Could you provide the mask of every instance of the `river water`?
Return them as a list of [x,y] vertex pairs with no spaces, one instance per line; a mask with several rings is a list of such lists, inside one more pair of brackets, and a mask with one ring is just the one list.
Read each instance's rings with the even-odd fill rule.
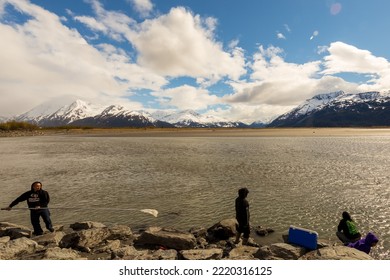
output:
[[[51,209],[52,219],[55,225],[87,220],[98,221],[108,225],[124,224],[136,229],[154,225],[172,227],[185,230],[199,226],[208,227],[223,219],[234,217],[234,203],[238,188],[246,186],[250,191],[249,198],[252,226],[260,225],[273,228],[276,232],[271,235],[277,240],[292,225],[317,231],[320,238],[336,242],[335,232],[343,211],[350,212],[364,236],[370,230],[380,238],[378,246],[373,249],[372,256],[377,259],[390,259],[390,136],[306,137],[118,137],[63,136],[0,138],[0,172],[2,183],[1,207],[5,207],[20,194],[29,189],[32,182],[38,179],[50,194],[52,207],[65,207],[76,208],[67,210]],[[30,226],[28,211],[0,211],[0,220]],[[147,208],[157,209],[160,215],[156,218],[138,210]],[[114,210],[124,208],[137,209],[133,211]],[[17,207],[26,207],[24,203]]]

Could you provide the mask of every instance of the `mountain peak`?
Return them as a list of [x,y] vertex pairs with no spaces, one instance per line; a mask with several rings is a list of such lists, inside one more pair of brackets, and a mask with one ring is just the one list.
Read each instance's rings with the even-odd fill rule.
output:
[[315,95],[313,98],[310,99],[319,100],[331,100],[339,97],[340,96],[344,95],[346,93],[343,91],[338,91],[329,93]]
[[390,125],[390,122],[386,121],[390,118],[386,117],[390,111],[390,96],[389,92],[380,93],[375,91],[355,93],[345,93],[340,91],[332,93],[316,95],[312,98],[307,100],[296,108],[285,114],[280,116],[268,125],[272,127],[277,126],[377,126]]

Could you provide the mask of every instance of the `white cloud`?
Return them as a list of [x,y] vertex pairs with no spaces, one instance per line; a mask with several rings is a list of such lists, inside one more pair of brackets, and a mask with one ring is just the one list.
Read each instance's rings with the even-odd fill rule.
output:
[[[251,81],[242,81],[230,83],[235,93],[223,97],[222,100],[231,106],[226,115],[237,113],[237,108],[246,108],[244,112],[257,112],[253,113],[261,121],[261,116],[265,119],[269,119],[273,117],[289,110],[294,106],[298,105],[307,99],[317,94],[341,90],[350,91],[354,91],[358,88],[357,84],[347,82],[340,78],[331,76],[324,76],[320,74],[321,70],[321,61],[315,61],[302,64],[289,63],[284,60],[283,56],[283,50],[272,46],[266,49],[261,45],[258,52],[253,57]],[[245,119],[250,120],[250,113]]]
[[242,49],[236,47],[228,51],[224,50],[222,44],[214,40],[214,33],[217,23],[217,19],[209,17],[204,19],[198,15],[194,15],[182,7],[174,8],[167,14],[143,22],[138,24],[132,19],[123,14],[104,10],[100,2],[93,0],[92,5],[97,17],[96,19],[84,16],[74,18],[89,26],[92,30],[100,31],[118,41],[125,39],[138,51],[137,63],[161,75],[171,77],[178,77],[187,76],[213,83],[225,77],[236,80],[245,73],[245,61]]
[[149,16],[151,12],[153,9],[153,3],[150,1],[152,0],[127,0],[132,3],[136,11],[140,13],[142,17],[143,16]]
[[244,68],[245,64],[242,49],[236,48],[230,52],[224,51],[222,45],[214,40],[212,36],[212,30],[208,29],[210,26],[210,19],[203,20],[198,16],[194,16],[190,12],[183,8],[174,8],[167,15],[163,15],[155,19],[146,21],[141,24],[139,32],[135,34],[131,41],[137,49],[139,53],[138,61],[140,65],[149,68],[162,75],[175,77],[182,76],[188,76],[196,78],[203,78],[215,82],[226,76],[236,80],[246,72]]
[[181,109],[185,109],[200,110],[205,109],[209,106],[214,105],[219,103],[220,101],[218,97],[214,95],[210,95],[206,89],[200,89],[192,86],[186,85],[182,86],[168,89],[152,93],[153,96],[157,97],[162,105],[168,107],[173,107]]
[[[0,91],[1,95],[0,110],[2,115],[20,114],[45,101],[53,97],[72,94],[87,99],[100,99],[109,97],[114,100],[124,100],[125,95],[130,95],[129,88],[135,87],[148,86],[152,89],[157,89],[166,83],[165,79],[133,64],[125,54],[115,50],[109,55],[104,50],[100,51],[87,43],[77,31],[64,26],[58,16],[38,6],[25,1],[7,1],[22,13],[29,15],[30,19],[22,24],[9,25],[0,23],[0,32],[2,39],[0,46],[0,60],[3,64],[0,68]],[[143,108],[139,103],[134,102],[130,104],[136,108]]]
[[280,115],[293,108],[292,106],[267,105],[267,104],[258,105],[254,105],[241,103],[231,104],[225,109],[220,108],[207,111],[205,114],[215,115],[224,119],[232,121],[240,121],[249,124],[253,123],[254,121],[267,122],[273,119],[273,117]]
[[284,36],[285,35],[279,32],[277,34],[277,38],[280,39],[286,39],[286,37]]
[[330,74],[351,72],[356,73],[380,73],[385,70],[389,70],[389,62],[384,58],[375,56],[370,52],[366,50],[361,50],[354,46],[346,44],[342,42],[333,42],[328,49],[330,54],[324,57],[325,63],[325,70],[322,72],[325,74]]
[[114,11],[109,11],[105,10],[102,4],[97,0],[89,0],[93,10],[96,14],[96,18],[89,16],[75,16],[74,19],[84,24],[94,31],[101,32],[114,40],[121,42],[128,40],[132,37],[134,32],[133,30],[136,29],[137,22],[123,13]]

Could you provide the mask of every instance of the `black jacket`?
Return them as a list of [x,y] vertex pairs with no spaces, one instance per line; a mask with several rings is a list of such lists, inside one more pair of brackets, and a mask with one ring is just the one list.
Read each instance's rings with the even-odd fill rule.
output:
[[[356,226],[353,221],[349,221],[345,219],[341,219],[338,226],[338,231],[341,232],[343,232],[345,236],[349,239],[361,238],[361,234],[357,231]],[[350,230],[347,223],[349,222],[352,222],[354,226],[354,230],[357,232],[350,232]]]
[[32,190],[26,192],[21,195],[16,199],[8,206],[11,207],[11,208],[16,205],[20,202],[28,200],[27,201],[27,203],[29,208],[43,207],[48,207],[48,202],[49,204],[50,199],[49,195],[47,191],[41,189],[37,193]]
[[236,219],[239,224],[239,225],[244,226],[249,225],[249,205],[248,201],[245,198],[239,197],[235,199],[236,218]]

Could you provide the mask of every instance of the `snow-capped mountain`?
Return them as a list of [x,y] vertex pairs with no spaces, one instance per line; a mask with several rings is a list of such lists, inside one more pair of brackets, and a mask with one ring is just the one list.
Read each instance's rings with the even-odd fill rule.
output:
[[151,113],[144,111],[139,111],[131,110],[120,105],[98,106],[78,99],[65,106],[59,102],[52,103],[48,102],[40,105],[21,115],[16,117],[16,121],[25,121],[47,127],[54,126],[62,126],[66,125],[75,126],[108,127],[247,127],[246,124],[239,122],[230,122],[218,117],[203,115],[191,110],[179,111],[158,111]]
[[340,91],[327,94],[321,94],[309,99],[291,111],[278,117],[267,126],[272,127],[302,127],[309,126],[317,127],[354,126],[386,126],[390,125],[390,91],[382,92],[347,93]]
[[162,121],[172,124],[176,127],[214,127],[212,128],[221,127],[242,127],[247,126],[243,123],[239,122],[231,122],[219,117],[208,115],[203,115],[196,112],[192,110],[185,110],[181,111],[173,112],[168,112],[158,111],[152,114],[153,117]]
[[99,114],[97,114],[91,117],[81,118],[70,123],[70,125],[77,126],[105,127],[173,127],[173,125],[154,119],[149,113],[142,111],[135,111],[129,110],[120,105],[111,105],[106,108]]
[[47,102],[38,106],[27,112],[15,118],[18,121],[26,121],[34,123],[43,126],[52,126],[67,125],[77,120],[93,116],[100,113],[104,108],[100,106],[96,106],[81,100],[75,100],[69,105],[62,105],[58,103],[53,103]]

